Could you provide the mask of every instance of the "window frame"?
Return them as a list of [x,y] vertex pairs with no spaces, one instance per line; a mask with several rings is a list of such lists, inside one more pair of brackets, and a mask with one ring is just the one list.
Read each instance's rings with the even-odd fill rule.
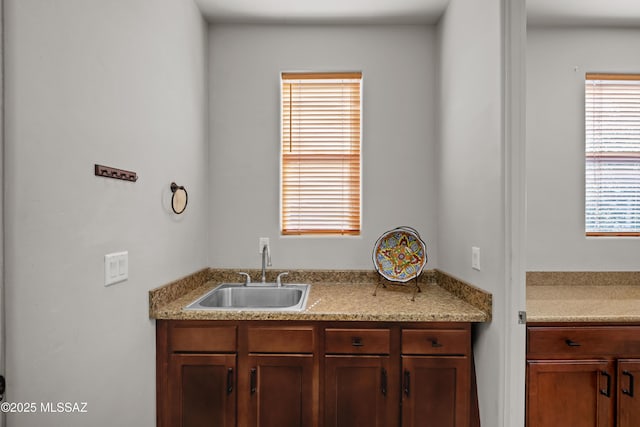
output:
[[[595,231],[589,228],[589,186],[595,179],[589,177],[589,163],[605,159],[616,159],[620,162],[640,163],[640,149],[625,151],[611,149],[607,150],[594,151],[590,151],[589,137],[589,133],[596,133],[596,127],[589,128],[589,95],[588,85],[593,81],[635,81],[640,87],[640,74],[634,73],[586,73],[584,82],[585,86],[585,98],[584,102],[585,112],[585,188],[585,203],[584,207],[585,219],[585,235],[588,237],[640,237],[640,223],[637,227],[637,231]],[[633,116],[640,117],[640,112]],[[592,145],[599,145],[595,141]],[[591,122],[597,122],[593,118]],[[639,212],[640,208],[634,210]],[[638,101],[640,104],[640,96]],[[640,193],[640,188],[637,193]]]
[[[281,235],[287,237],[359,237],[362,233],[362,150],[362,126],[363,104],[362,100],[363,86],[362,72],[281,72],[280,77],[280,145],[279,202],[279,226]],[[285,170],[285,164],[289,164],[285,157],[285,140],[286,136],[285,115],[285,87],[286,81],[306,81],[317,83],[324,80],[331,84],[343,79],[345,86],[352,85],[357,79],[358,93],[358,104],[357,126],[349,124],[350,136],[357,127],[357,154],[342,154],[343,163],[352,165],[356,163],[352,158],[357,158],[357,174],[352,174],[353,166],[345,167],[351,171],[345,174],[342,182],[346,182],[351,189],[356,188],[355,192],[347,190],[345,194],[353,193],[347,198],[358,199],[356,203],[345,203],[348,207],[341,220],[343,223],[341,227],[326,227],[322,228],[301,226],[292,228],[292,222],[285,221],[287,216],[285,197],[285,177],[290,177]],[[292,141],[292,134],[288,133],[288,141]],[[333,155],[337,159],[339,155],[324,154],[328,157]],[[352,147],[353,142],[351,141],[347,144]],[[291,122],[291,112],[288,117]],[[302,211],[298,211],[299,216]]]

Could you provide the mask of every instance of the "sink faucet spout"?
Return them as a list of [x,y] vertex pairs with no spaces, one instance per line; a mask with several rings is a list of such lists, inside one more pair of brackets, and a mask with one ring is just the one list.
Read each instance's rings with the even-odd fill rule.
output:
[[262,267],[261,282],[264,283],[266,282],[266,267],[272,265],[271,261],[271,257],[269,247],[268,245],[263,245],[262,252]]

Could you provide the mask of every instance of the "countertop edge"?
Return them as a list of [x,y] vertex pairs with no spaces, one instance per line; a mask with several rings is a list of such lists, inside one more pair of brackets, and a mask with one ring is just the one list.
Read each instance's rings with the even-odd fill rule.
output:
[[408,315],[372,315],[350,314],[330,314],[298,312],[290,315],[277,312],[240,311],[232,314],[225,312],[219,315],[207,313],[205,316],[197,316],[193,317],[187,316],[180,312],[158,312],[152,318],[156,320],[256,320],[262,321],[267,320],[294,321],[342,321],[375,322],[438,322],[483,323],[488,321],[487,315],[457,315],[453,314],[448,316],[438,315],[427,317]]

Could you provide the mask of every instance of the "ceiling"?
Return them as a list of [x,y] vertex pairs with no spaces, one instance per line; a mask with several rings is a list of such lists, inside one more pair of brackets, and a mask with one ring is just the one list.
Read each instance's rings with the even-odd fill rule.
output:
[[210,22],[293,23],[420,23],[435,24],[444,11],[450,0],[195,0],[206,19]]
[[640,0],[527,0],[527,7],[528,23],[536,25],[607,26],[631,26],[640,27]]
[[[435,24],[445,11],[450,0],[255,0],[195,0],[206,19],[210,22],[283,23],[416,23]],[[640,26],[640,0],[527,0],[528,23],[536,25],[570,25],[574,26],[587,25],[614,26]]]

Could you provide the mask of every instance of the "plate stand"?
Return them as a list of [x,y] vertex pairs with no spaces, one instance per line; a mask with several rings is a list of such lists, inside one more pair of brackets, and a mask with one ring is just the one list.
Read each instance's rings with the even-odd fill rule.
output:
[[[415,297],[416,293],[421,292],[421,289],[418,282],[419,275],[418,273],[415,277],[415,285],[412,296],[411,301],[415,301]],[[373,293],[372,296],[377,296],[377,290],[380,285],[382,285],[383,289],[387,287],[380,275],[379,278],[378,283],[377,283]]]

